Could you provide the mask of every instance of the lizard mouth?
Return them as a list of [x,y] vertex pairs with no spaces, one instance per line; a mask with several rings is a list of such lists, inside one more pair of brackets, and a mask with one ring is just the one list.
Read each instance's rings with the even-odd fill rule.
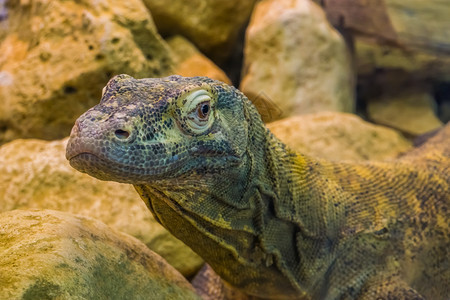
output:
[[[133,184],[147,184],[154,181],[163,180],[169,180],[182,176],[203,165],[211,164],[212,158],[218,166],[229,165],[236,165],[240,160],[240,158],[226,153],[211,153],[207,148],[197,147],[195,152],[183,151],[185,152],[176,152],[174,145],[168,145],[161,143],[147,144],[148,148],[144,150],[134,145],[122,147],[104,141],[91,138],[82,138],[75,136],[69,139],[66,150],[66,156],[71,166],[79,171],[87,174],[101,180]],[[210,169],[209,172],[218,172],[224,168],[219,167],[216,169]],[[166,155],[163,160],[159,157]]]
[[106,151],[102,151],[102,144],[94,140],[87,139],[83,139],[76,137],[71,137],[68,142],[66,150],[66,158],[72,167],[81,172],[92,176],[98,179],[108,181],[115,181],[123,183],[134,183],[137,181],[141,181],[148,171],[141,166],[128,164],[124,161],[121,161],[122,154],[116,154],[116,157],[110,157]]
[[78,152],[67,157],[71,166],[79,171],[90,175],[100,180],[109,181],[115,181],[123,183],[135,183],[145,175],[145,170],[139,167],[122,164],[102,157],[91,152]]
[[144,184],[157,179],[165,174],[170,173],[170,169],[177,166],[154,166],[151,168],[123,163],[88,151],[83,151],[76,153],[67,153],[67,158],[71,166],[79,171],[94,177],[100,180],[109,181],[114,181],[122,183],[135,184]]
[[[105,159],[100,157],[97,155],[90,152],[79,152],[71,155],[67,157],[71,166],[79,171],[90,175],[98,179],[107,181],[112,180],[118,180],[117,176],[118,174],[112,174],[112,171],[116,168],[114,168],[112,163]],[[124,182],[121,179],[120,182]]]
[[67,156],[67,160],[69,160],[69,163],[72,159],[76,160],[78,159],[87,160],[85,159],[91,157],[95,157],[99,158],[98,156],[90,152],[78,152],[80,153],[68,154]]

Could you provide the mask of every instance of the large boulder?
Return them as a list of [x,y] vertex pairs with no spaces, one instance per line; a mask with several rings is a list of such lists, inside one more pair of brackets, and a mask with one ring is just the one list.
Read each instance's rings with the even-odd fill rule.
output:
[[[269,121],[293,115],[324,111],[334,111],[351,112],[354,108],[354,82],[351,58],[343,37],[329,24],[323,11],[318,5],[308,0],[263,0],[257,4],[246,32],[246,38],[243,77],[240,88],[256,105],[261,112],[265,121]],[[276,113],[271,113],[268,117],[265,111],[268,104],[276,109]]]
[[175,36],[168,39],[167,42],[172,50],[174,61],[175,62],[174,73],[175,74],[187,77],[201,76],[205,76],[231,84],[230,80],[225,73],[213,62],[199,51],[195,46],[182,36]]
[[149,9],[154,19],[160,33],[165,36],[174,35],[182,35],[186,37],[191,41],[203,52],[215,60],[222,61],[229,55],[233,45],[235,43],[239,33],[250,17],[254,4],[257,0],[248,0],[244,1],[236,0],[197,0],[191,1],[177,0],[173,0],[169,2],[165,0],[142,0]]
[[156,221],[131,185],[101,181],[73,169],[65,158],[65,150],[67,139],[50,142],[38,140],[15,140],[0,147],[0,213],[16,209],[29,209],[33,208],[58,210],[93,217],[120,231],[127,233],[141,240],[150,248],[161,255],[171,264],[186,276],[191,276],[201,267],[202,259],[180,241],[174,237],[160,225]]
[[355,41],[355,49],[359,74],[366,74],[374,72],[380,68],[394,69],[414,73],[414,78],[436,78],[440,80],[450,80],[450,6],[446,1],[436,0],[425,1],[419,0],[406,1],[402,0],[377,0],[373,1],[357,0],[328,0],[321,1],[329,19],[336,27],[351,32]]
[[334,161],[345,160],[355,161],[370,160],[382,160],[394,158],[403,153],[411,149],[412,146],[410,142],[398,132],[389,128],[369,123],[363,120],[359,117],[351,114],[334,112],[326,112],[313,114],[291,117],[268,124],[268,128],[280,139],[293,149],[301,153]]
[[392,70],[396,72],[402,71],[406,75],[415,80],[426,81],[424,80],[450,81],[450,55],[443,53],[434,53],[426,50],[406,48],[382,43],[375,39],[360,38],[356,38],[354,45],[356,56],[356,68],[359,75],[369,78],[367,85],[371,83],[373,77],[379,75],[380,70]]
[[170,52],[164,41],[158,34],[146,7],[139,0],[121,1],[116,0],[94,1],[57,1],[32,0],[28,1],[7,1],[7,15],[0,19],[0,144],[16,138],[28,138],[57,139],[68,135],[75,119],[82,113],[99,101],[102,89],[111,76],[120,73],[126,73],[136,77],[156,77],[170,73],[172,66]]
[[0,214],[0,299],[200,299],[183,276],[160,257],[135,238],[113,230],[99,221],[89,218],[51,210],[33,211],[16,210]]
[[367,105],[367,109],[368,117],[376,123],[385,125],[403,132],[411,136],[418,136],[434,130],[442,126],[443,124],[436,115],[436,104],[431,94],[426,89],[416,88],[412,87],[393,94],[387,94],[369,101]]

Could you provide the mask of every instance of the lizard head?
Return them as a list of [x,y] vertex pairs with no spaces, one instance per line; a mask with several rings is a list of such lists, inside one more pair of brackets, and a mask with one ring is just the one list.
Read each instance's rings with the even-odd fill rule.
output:
[[247,137],[246,128],[242,125],[246,122],[242,107],[241,97],[236,97],[237,90],[221,82],[201,77],[188,78],[179,76],[149,79],[136,79],[127,75],[118,75],[110,80],[104,89],[100,103],[79,117],[71,133],[67,148],[66,157],[74,168],[100,179],[136,184],[143,184],[160,179],[172,179],[203,172],[213,173],[238,164],[246,145]]
[[[76,122],[68,142],[66,156],[74,168],[100,179],[133,184],[157,220],[172,233],[201,255],[227,282],[249,294],[258,295],[273,294],[275,298],[288,292],[297,295],[298,290],[279,268],[278,260],[261,241],[264,224],[273,225],[275,221],[266,221],[262,218],[269,218],[269,200],[276,196],[271,190],[270,176],[265,175],[265,165],[275,169],[268,153],[281,147],[278,143],[264,144],[271,136],[266,130],[256,109],[246,97],[236,89],[221,82],[202,77],[187,78],[179,76],[149,79],[135,79],[127,75],[119,75],[110,80],[104,90],[100,103],[83,114]],[[284,224],[276,234],[273,228],[269,231],[274,235],[293,235],[290,225]]]

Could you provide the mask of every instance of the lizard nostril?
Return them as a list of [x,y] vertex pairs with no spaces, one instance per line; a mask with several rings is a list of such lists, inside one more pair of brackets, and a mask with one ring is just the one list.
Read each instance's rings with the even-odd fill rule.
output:
[[124,130],[119,129],[115,131],[115,135],[118,139],[123,140],[127,139],[130,135],[130,133],[129,132]]

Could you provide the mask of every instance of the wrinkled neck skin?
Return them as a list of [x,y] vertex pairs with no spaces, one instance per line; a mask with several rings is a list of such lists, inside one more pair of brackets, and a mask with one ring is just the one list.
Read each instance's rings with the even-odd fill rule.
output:
[[226,282],[250,295],[264,298],[289,299],[299,299],[309,291],[300,285],[291,270],[300,265],[296,251],[295,239],[298,229],[295,224],[275,217],[274,203],[281,197],[293,199],[288,189],[284,189],[293,179],[289,178],[284,170],[282,177],[277,173],[279,168],[287,168],[292,155],[285,148],[265,127],[258,116],[250,111],[251,127],[248,131],[254,133],[249,139],[248,147],[239,164],[220,173],[195,175],[175,180],[165,180],[134,186],[157,220],[173,234],[184,242],[205,259]]
[[[247,112],[249,137],[246,150],[237,165],[215,173],[192,174],[185,178],[156,181],[134,186],[160,223],[205,259],[222,279],[249,295],[263,298],[282,299],[337,299],[359,293],[366,279],[381,270],[386,272],[389,265],[387,259],[400,250],[398,257],[402,257],[402,240],[412,239],[415,228],[409,236],[403,236],[404,229],[397,226],[404,226],[421,211],[430,229],[436,226],[435,217],[424,208],[440,201],[423,202],[420,197],[410,197],[418,192],[416,186],[448,186],[436,174],[414,168],[414,164],[406,161],[371,163],[334,163],[316,159],[292,152],[266,129],[251,106]],[[430,191],[424,189],[422,199],[429,199]],[[389,237],[394,233],[399,234],[395,241]],[[437,206],[436,213],[442,213]],[[421,228],[421,233],[429,229]],[[447,224],[436,224],[443,227]]]

